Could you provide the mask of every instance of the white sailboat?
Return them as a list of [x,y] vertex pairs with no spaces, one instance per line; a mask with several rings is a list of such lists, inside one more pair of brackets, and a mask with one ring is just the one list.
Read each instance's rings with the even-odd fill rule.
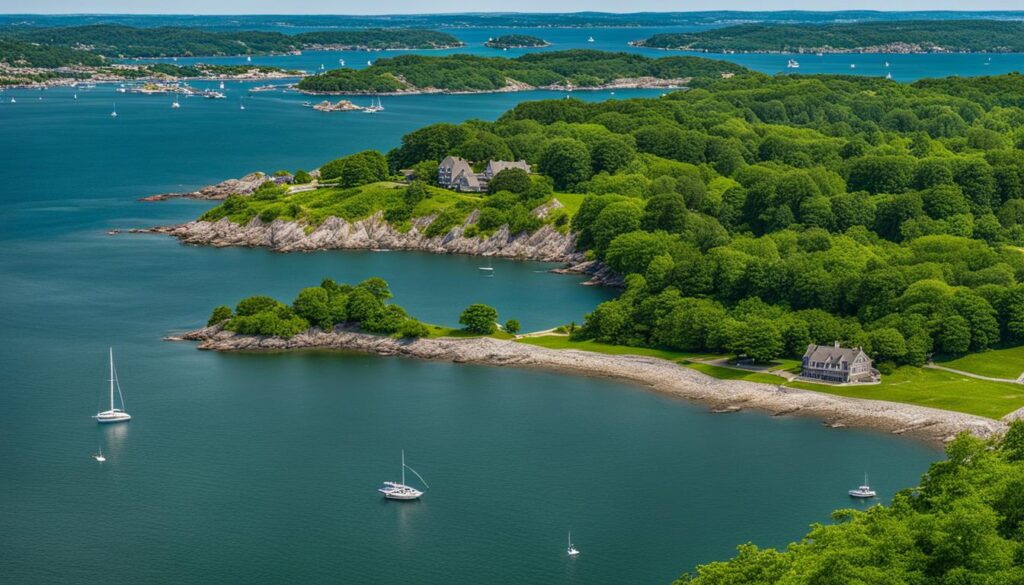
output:
[[383,494],[385,498],[389,499],[406,501],[411,500],[416,500],[422,496],[423,492],[406,484],[405,471],[407,468],[415,474],[423,483],[425,487],[429,487],[423,478],[413,469],[405,464],[404,453],[404,449],[402,452],[402,477],[401,482],[395,482],[385,481],[378,491]]
[[251,62],[252,61],[251,56],[247,56],[246,59],[247,62]]
[[341,67],[345,67],[345,61],[343,58],[339,58],[339,64]]
[[891,80],[892,79],[892,75],[891,72],[887,72],[886,76],[885,76],[887,80]]
[[179,98],[176,94],[174,100],[172,103],[172,109],[177,109],[181,107],[180,100],[179,102]]
[[848,493],[851,497],[863,499],[873,498],[876,496],[876,492],[870,488],[866,472],[864,478],[864,483],[857,488],[852,490],[849,490]]
[[569,531],[568,538],[568,543],[567,552],[568,556],[575,556],[580,554],[580,552],[573,544],[571,538],[571,531]]
[[240,110],[244,110],[246,109],[244,103],[240,97]]
[[114,104],[113,109],[110,115],[111,117],[116,118],[118,115],[116,111],[116,104]]
[[10,98],[10,103],[14,104],[15,102],[16,104],[16,99],[13,97]]
[[78,99],[77,93],[73,94],[73,99],[76,100]]
[[[94,416],[98,423],[109,423],[126,422],[132,418],[124,409],[124,404],[123,395],[121,391],[114,366],[112,354],[112,347],[109,351],[110,371],[110,406],[109,410],[103,411]],[[121,404],[121,408],[116,408],[114,395],[115,385]]]
[[225,85],[223,81],[222,80],[219,84],[219,89],[223,90],[224,88],[225,90]]
[[102,452],[102,448],[100,448],[98,453],[93,455],[93,457],[96,461],[101,463],[106,461],[106,459]]
[[794,59],[789,59],[787,63],[787,68],[799,68],[800,66],[799,62]]
[[370,60],[367,61],[367,66],[372,66],[372,61]]
[[489,265],[485,266],[478,267],[478,270],[490,273],[493,273],[494,269],[490,258],[488,258],[488,264]]
[[590,36],[587,40],[588,43],[594,43],[595,41],[594,37]]

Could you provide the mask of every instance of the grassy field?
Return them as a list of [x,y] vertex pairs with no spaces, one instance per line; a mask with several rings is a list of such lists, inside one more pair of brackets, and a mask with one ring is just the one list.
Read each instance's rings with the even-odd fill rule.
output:
[[558,200],[564,207],[569,217],[572,218],[579,209],[586,195],[585,194],[567,193],[555,193],[554,198]]
[[951,359],[936,358],[935,363],[939,365],[967,372],[985,376],[1015,380],[1024,372],[1024,346],[990,350]]
[[[486,337],[483,335],[472,333],[460,328],[445,327],[431,324],[426,324],[430,332],[428,338],[452,337],[457,338],[463,338]],[[513,339],[515,336],[498,329],[495,333],[485,336],[499,339]]]
[[571,341],[568,336],[549,335],[544,336],[524,338],[517,340],[519,342],[554,349],[574,349],[614,355],[638,355],[659,358],[674,361],[697,358],[714,357],[706,354],[698,354],[662,349],[624,346],[604,343],[590,340],[584,341]]
[[783,378],[775,375],[757,372],[753,372],[737,369],[718,366],[707,364],[690,362],[686,366],[718,379],[735,380],[740,380],[778,385],[787,381]]
[[[984,381],[944,371],[905,366],[888,375],[883,375],[882,384],[858,386],[837,386],[799,382],[788,382],[776,375],[692,362],[691,359],[721,357],[668,350],[621,346],[591,341],[570,341],[568,337],[551,335],[517,340],[521,342],[554,349],[576,349],[614,355],[630,354],[656,357],[672,361],[719,379],[740,380],[778,385],[849,397],[906,403],[978,415],[996,419],[1024,406],[1024,385]],[[1013,360],[1024,352],[1021,347],[1008,350],[995,350],[1004,352],[1002,360]],[[796,360],[779,360],[778,369],[792,370],[797,364]]]
[[1024,385],[985,381],[939,370],[903,366],[891,374],[882,376],[882,383],[877,385],[853,386],[835,386],[796,382],[789,382],[786,386],[850,397],[893,401],[968,413],[997,419],[1019,408],[1024,407]]

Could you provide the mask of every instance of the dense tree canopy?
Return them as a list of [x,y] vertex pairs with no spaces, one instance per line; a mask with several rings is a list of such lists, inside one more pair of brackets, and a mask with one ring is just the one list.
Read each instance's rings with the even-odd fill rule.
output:
[[289,307],[268,296],[252,296],[239,301],[233,313],[228,306],[216,307],[212,313],[207,325],[223,323],[225,329],[243,334],[284,337],[290,337],[314,327],[329,332],[337,326],[355,327],[364,331],[406,337],[425,337],[429,332],[425,325],[410,317],[400,306],[386,303],[392,295],[386,282],[374,276],[354,286],[336,283],[327,277],[319,286],[303,288]]
[[[626,294],[593,312],[576,334],[617,343],[730,352],[763,359],[802,352],[807,343],[840,341],[864,347],[883,362],[921,364],[931,352],[961,353],[1021,340],[1024,284],[1024,112],[1008,97],[1021,85],[1017,75],[984,80],[993,98],[977,102],[956,79],[904,86],[876,79],[839,77],[726,79],[657,99],[586,103],[572,99],[522,103],[495,122],[436,125],[409,134],[387,158],[394,169],[440,159],[486,136],[490,149],[507,148],[553,180],[555,188],[587,194],[570,222],[579,246],[627,278]],[[498,197],[495,210],[480,214],[484,225],[494,225],[505,198]]]

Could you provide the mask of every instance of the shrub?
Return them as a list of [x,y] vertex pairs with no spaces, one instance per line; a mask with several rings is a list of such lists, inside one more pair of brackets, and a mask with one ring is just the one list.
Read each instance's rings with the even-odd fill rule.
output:
[[504,329],[507,333],[514,335],[520,331],[520,324],[516,319],[511,319],[505,322]]
[[215,308],[212,312],[210,317],[207,322],[207,326],[210,326],[218,324],[232,317],[232,312],[230,308],[224,304]]
[[495,331],[498,314],[495,309],[487,305],[486,304],[472,304],[465,309],[460,316],[459,323],[465,326],[465,329],[470,332],[482,334],[490,334]]

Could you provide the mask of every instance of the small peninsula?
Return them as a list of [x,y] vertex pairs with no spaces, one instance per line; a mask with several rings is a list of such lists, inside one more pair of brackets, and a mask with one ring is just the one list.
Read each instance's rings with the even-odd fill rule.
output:
[[535,36],[522,34],[512,34],[508,35],[504,35],[490,39],[483,44],[487,47],[498,49],[539,48],[549,46],[552,44],[541,38]]
[[928,20],[815,24],[745,24],[687,33],[661,33],[631,44],[641,47],[723,53],[742,52],[789,53],[924,53],[973,52],[1008,53],[1024,51],[1024,23],[1006,20],[971,19],[967,20]]
[[440,56],[406,55],[388,59],[380,59],[364,69],[339,68],[304,78],[297,84],[300,90],[310,93],[365,93],[378,94],[457,93],[520,91],[538,89],[675,88],[683,86],[695,79],[717,79],[724,75],[741,77],[752,73],[748,69],[730,62],[691,57],[672,57],[653,59],[641,55],[584,50],[532,53],[511,59],[460,54]]
[[216,310],[207,327],[167,338],[173,340],[199,341],[198,349],[231,352],[334,349],[410,358],[499,366],[531,367],[595,377],[607,377],[631,382],[653,390],[706,404],[720,412],[734,412],[741,409],[751,409],[779,415],[817,417],[834,427],[862,427],[911,436],[941,444],[962,431],[986,438],[1005,431],[1006,423],[978,416],[906,404],[850,398],[808,390],[740,380],[717,379],[690,368],[663,359],[630,354],[612,355],[585,351],[552,349],[490,337],[476,337],[376,335],[340,326],[328,329],[314,328],[299,331],[295,323],[285,336],[243,332],[250,330],[229,320],[230,308],[223,307]]

